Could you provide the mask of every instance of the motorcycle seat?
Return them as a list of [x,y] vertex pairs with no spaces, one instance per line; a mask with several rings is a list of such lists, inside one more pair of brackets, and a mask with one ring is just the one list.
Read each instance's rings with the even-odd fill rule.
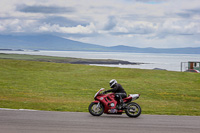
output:
[[131,98],[133,97],[129,96],[125,98],[123,98],[124,100],[133,99]]

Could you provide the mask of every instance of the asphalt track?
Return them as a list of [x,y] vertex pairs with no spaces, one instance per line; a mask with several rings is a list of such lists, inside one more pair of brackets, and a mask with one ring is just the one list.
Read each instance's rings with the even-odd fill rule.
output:
[[142,115],[137,118],[128,118],[125,114],[121,115],[104,115],[97,117],[92,116],[88,113],[61,112],[41,111],[14,110],[10,110],[0,109],[0,133],[104,133],[102,132],[109,133],[200,133],[200,116],[178,116],[156,115]]

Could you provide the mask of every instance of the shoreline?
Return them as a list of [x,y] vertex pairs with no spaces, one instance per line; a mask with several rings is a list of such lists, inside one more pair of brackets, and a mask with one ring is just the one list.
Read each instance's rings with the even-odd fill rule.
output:
[[14,54],[0,53],[0,59],[8,59],[25,60],[36,61],[45,62],[62,63],[79,64],[83,64],[87,65],[94,64],[111,65],[135,65],[146,64],[144,63],[140,63],[125,61],[121,60],[105,59],[86,59],[80,58],[64,57],[47,56],[41,55],[37,55],[21,54]]

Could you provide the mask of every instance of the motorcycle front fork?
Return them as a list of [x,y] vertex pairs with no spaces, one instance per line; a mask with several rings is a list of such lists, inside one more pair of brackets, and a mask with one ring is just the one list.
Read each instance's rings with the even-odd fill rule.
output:
[[96,107],[96,108],[100,108],[100,103],[99,101]]

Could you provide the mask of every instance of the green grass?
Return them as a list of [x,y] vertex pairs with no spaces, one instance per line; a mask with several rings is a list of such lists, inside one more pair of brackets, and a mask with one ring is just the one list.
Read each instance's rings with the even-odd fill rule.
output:
[[136,102],[141,105],[143,114],[156,114],[179,115],[200,115],[200,74],[192,73],[176,72],[152,70],[131,69],[119,68],[103,67],[84,65],[57,63],[30,61],[7,59],[0,59],[0,108],[13,108],[17,109],[21,108],[26,109],[44,110],[57,111],[64,111],[87,112],[88,105],[93,101],[93,97],[97,90],[101,88],[109,89],[109,81],[114,78],[122,85],[129,94],[139,93],[141,96]]

